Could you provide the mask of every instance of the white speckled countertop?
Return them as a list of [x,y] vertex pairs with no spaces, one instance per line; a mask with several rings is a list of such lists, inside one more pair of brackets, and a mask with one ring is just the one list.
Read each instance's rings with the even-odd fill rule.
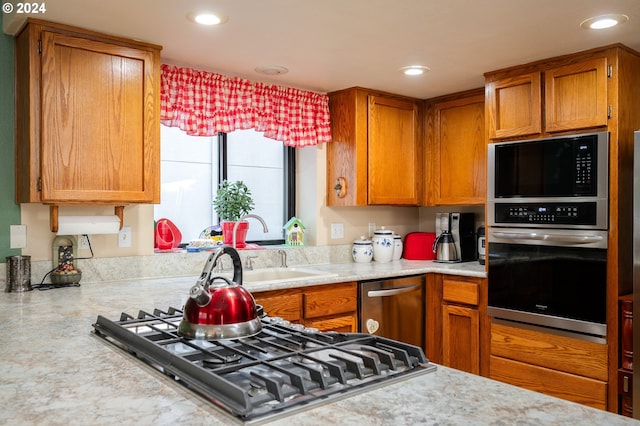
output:
[[[181,307],[197,275],[182,277],[82,283],[80,287],[18,293],[1,293],[0,298],[0,399],[3,403],[0,412],[0,425],[110,425],[114,424],[163,425],[173,424],[206,425],[229,424],[230,419],[206,401],[160,373],[93,334],[92,324],[99,314],[116,321],[122,312],[135,314],[141,309]],[[272,423],[283,425],[324,425],[328,424],[361,425],[447,425],[468,424],[573,425],[577,423],[607,425],[639,424],[633,420],[447,368],[438,365],[438,371],[327,404]],[[345,264],[317,266],[337,273],[331,280],[339,281],[428,272],[434,263],[401,261],[388,264]],[[437,265],[438,271],[483,277],[482,266],[459,264],[455,265]],[[270,285],[252,290],[269,290],[275,287]]]

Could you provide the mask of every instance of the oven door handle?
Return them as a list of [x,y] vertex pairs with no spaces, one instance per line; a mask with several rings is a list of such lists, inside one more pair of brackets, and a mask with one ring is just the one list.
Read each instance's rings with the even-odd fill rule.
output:
[[420,288],[420,285],[413,285],[409,286],[383,290],[372,290],[367,292],[367,297],[385,297],[392,296],[408,292],[413,291]]
[[546,241],[552,242],[558,244],[570,245],[589,244],[602,242],[605,239],[599,235],[581,235],[559,234],[543,234],[531,232],[532,233],[508,232],[492,232],[493,236],[504,239],[515,240],[523,240]]

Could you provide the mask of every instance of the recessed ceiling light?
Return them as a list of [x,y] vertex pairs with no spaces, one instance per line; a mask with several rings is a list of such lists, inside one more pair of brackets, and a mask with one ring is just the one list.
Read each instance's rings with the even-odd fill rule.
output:
[[404,67],[400,69],[405,75],[414,76],[423,74],[425,72],[430,71],[430,68],[423,66],[415,65],[410,66]]
[[606,29],[625,22],[629,19],[627,15],[619,14],[609,14],[593,17],[585,20],[579,25],[583,28],[588,29]]
[[255,68],[256,72],[267,75],[279,75],[288,73],[289,70],[285,67],[281,66],[259,66]]
[[196,23],[203,25],[211,26],[221,24],[227,21],[227,17],[223,15],[209,12],[192,12],[187,15],[188,19]]

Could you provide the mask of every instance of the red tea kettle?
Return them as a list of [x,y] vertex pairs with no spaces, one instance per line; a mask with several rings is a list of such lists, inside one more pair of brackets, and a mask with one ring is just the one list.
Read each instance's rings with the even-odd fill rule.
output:
[[[242,285],[242,265],[238,252],[230,246],[223,246],[210,255],[206,262],[202,272],[196,283],[190,290],[190,296],[184,306],[183,317],[179,325],[178,335],[192,339],[211,340],[233,339],[255,335],[260,332],[262,327],[255,301],[250,293]],[[219,258],[227,253],[233,261],[234,273],[232,280],[221,276],[211,277],[211,273]]]

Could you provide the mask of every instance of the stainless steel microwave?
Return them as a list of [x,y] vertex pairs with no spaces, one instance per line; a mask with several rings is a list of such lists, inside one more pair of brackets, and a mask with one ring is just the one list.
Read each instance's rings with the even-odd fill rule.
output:
[[490,226],[596,229],[607,230],[608,218],[609,132],[585,134],[490,144],[488,148],[487,200],[488,204],[488,221]]

